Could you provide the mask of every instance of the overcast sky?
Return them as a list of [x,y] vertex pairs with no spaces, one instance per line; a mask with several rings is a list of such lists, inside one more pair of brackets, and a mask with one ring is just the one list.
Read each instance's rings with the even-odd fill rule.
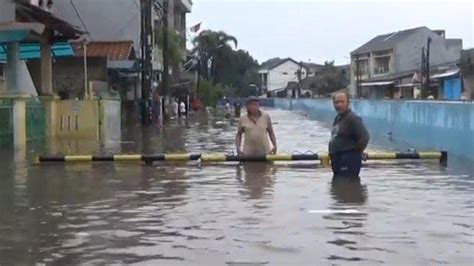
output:
[[429,0],[394,1],[380,0],[375,1],[343,0],[194,0],[193,11],[188,16],[188,27],[203,21],[203,29],[222,30],[236,37],[239,41],[239,48],[247,50],[260,62],[273,57],[293,57],[294,59],[321,63],[327,60],[334,60],[339,64],[350,62],[348,58],[350,52],[370,39],[377,35],[420,26],[426,26],[432,29],[445,29],[448,38],[462,38],[464,48],[474,47],[474,5],[472,0],[449,0],[445,1]]

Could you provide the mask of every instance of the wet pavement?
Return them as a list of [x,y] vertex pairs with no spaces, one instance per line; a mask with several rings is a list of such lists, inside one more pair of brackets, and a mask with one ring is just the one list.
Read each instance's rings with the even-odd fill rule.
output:
[[[458,265],[472,265],[474,258],[474,175],[469,169],[444,169],[435,162],[390,163],[385,161],[369,165],[363,169],[360,183],[332,182],[330,169],[316,167],[313,163],[238,164],[232,163],[200,165],[196,163],[156,164],[152,167],[135,164],[84,164],[31,166],[28,161],[15,161],[12,152],[2,150],[0,166],[0,264],[100,264],[195,265],[370,265],[379,263],[421,265],[445,264]],[[196,115],[186,120],[175,122],[163,129],[150,128],[145,131],[133,125],[123,132],[123,141],[98,144],[91,141],[64,141],[52,143],[47,149],[39,145],[34,152],[65,153],[128,153],[141,151],[145,153],[176,152],[231,152],[234,146],[235,123],[217,115]],[[304,114],[270,109],[281,152],[325,151],[329,135],[326,125],[308,119]],[[394,149],[381,139],[370,150]]]

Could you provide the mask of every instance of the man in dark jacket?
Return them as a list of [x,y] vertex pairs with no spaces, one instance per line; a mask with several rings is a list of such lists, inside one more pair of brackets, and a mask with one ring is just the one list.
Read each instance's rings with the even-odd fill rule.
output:
[[334,107],[338,114],[334,121],[329,144],[329,152],[331,159],[331,165],[335,177],[347,177],[358,178],[359,176],[362,160],[364,156],[364,151],[368,144],[370,138],[361,118],[351,111],[349,96],[346,92],[339,92],[334,95],[333,100]]

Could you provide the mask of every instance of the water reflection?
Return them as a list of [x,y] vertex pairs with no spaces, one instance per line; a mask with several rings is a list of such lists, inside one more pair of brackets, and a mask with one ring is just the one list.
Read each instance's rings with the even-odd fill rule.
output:
[[339,204],[357,204],[361,205],[365,203],[367,199],[367,190],[366,186],[361,184],[359,178],[355,179],[333,178],[331,185],[330,193],[333,199]]
[[237,168],[237,180],[242,183],[245,189],[241,191],[241,194],[247,196],[251,199],[258,199],[270,194],[273,190],[272,188],[275,181],[275,175],[277,171],[277,168],[270,164],[264,163],[241,163]]
[[[360,208],[367,202],[367,190],[366,186],[361,184],[359,179],[334,178],[330,184],[330,194],[334,202],[331,204],[329,209],[334,211],[333,214],[323,217],[330,221],[330,226],[325,227],[333,232],[335,239],[326,242],[339,247],[343,247],[351,251],[358,250],[359,241],[361,237],[365,235],[364,226],[367,219],[367,214]],[[335,261],[360,261],[364,260],[359,254],[355,255],[349,253],[345,250],[329,255],[328,260]]]
[[[148,265],[207,265],[226,264],[249,265],[254,262],[268,261],[268,265],[310,265],[326,259],[326,264],[344,264],[348,261],[361,261],[365,265],[377,265],[381,263],[408,263],[426,265],[448,262],[457,265],[470,265],[473,257],[472,194],[474,190],[472,172],[455,174],[450,169],[441,171],[436,165],[423,162],[412,164],[379,164],[364,169],[363,183],[337,179],[329,182],[330,169],[319,169],[314,163],[236,164],[220,163],[196,167],[197,163],[156,163],[151,167],[136,163],[52,164],[33,166],[19,158],[15,161],[14,152],[0,152],[0,212],[0,265],[42,264],[51,265],[90,264],[94,265],[142,263]],[[231,120],[203,112],[161,128],[155,127],[142,128],[132,125],[122,131],[123,139],[119,146],[101,146],[93,140],[55,142],[46,153],[156,153],[185,151],[192,152],[226,153],[234,148],[235,128]],[[329,136],[320,123],[308,120],[299,114],[272,110],[281,152],[326,150]],[[321,209],[319,214],[306,214],[306,205]]]

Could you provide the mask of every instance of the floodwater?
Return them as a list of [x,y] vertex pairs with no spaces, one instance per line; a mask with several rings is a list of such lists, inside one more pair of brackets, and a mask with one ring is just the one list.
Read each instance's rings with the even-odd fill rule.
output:
[[[0,170],[0,265],[18,264],[61,265],[71,264],[204,265],[360,265],[386,264],[435,265],[441,264],[472,265],[474,258],[474,175],[467,170],[442,168],[435,162],[380,162],[363,168],[360,183],[332,182],[330,169],[316,167],[313,163],[237,164],[158,164],[147,166],[134,163],[122,164],[84,164],[31,166],[29,162],[20,160],[7,151],[3,151]],[[161,130],[153,128],[144,131],[133,125],[123,132],[123,142],[96,143],[84,141],[53,143],[47,150],[40,147],[36,151],[55,153],[130,152],[232,152],[236,124],[217,115],[196,115],[185,121],[175,122]],[[325,152],[329,134],[327,127],[296,112],[270,110],[281,152]],[[371,145],[371,150],[390,149],[394,147]]]

